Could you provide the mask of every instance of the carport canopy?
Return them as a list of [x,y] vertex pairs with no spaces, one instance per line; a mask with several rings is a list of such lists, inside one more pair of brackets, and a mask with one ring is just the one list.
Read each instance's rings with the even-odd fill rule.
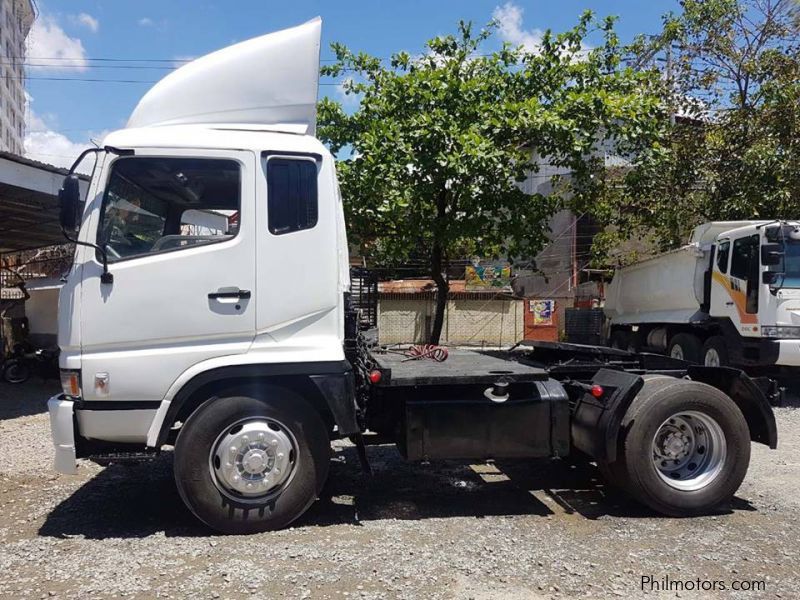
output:
[[[65,241],[59,223],[58,192],[67,173],[66,169],[32,160],[5,152],[0,152],[0,253],[37,248],[64,243]],[[89,178],[81,175],[81,191],[84,197],[88,189]]]

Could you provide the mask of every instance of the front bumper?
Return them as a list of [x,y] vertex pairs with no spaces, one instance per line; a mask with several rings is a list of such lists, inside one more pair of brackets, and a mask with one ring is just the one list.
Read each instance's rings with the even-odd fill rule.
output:
[[65,474],[73,474],[77,472],[74,423],[74,402],[65,399],[63,395],[53,396],[48,402],[51,428],[51,435],[55,450],[54,468],[57,472]]
[[794,339],[786,339],[784,340],[775,340],[772,342],[778,346],[778,352],[777,359],[775,363],[780,366],[786,366],[795,367],[800,366],[800,340]]

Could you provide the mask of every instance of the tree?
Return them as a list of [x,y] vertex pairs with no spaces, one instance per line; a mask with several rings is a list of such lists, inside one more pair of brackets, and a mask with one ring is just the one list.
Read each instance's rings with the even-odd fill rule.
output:
[[[676,116],[659,141],[637,157],[635,168],[625,173],[617,196],[606,201],[608,221],[618,225],[617,232],[651,231],[661,247],[673,246],[685,240],[690,229],[703,221],[763,218],[797,218],[800,211],[800,146],[797,139],[800,132],[800,13],[794,0],[683,0],[681,15],[667,15],[662,34],[651,40],[639,39],[636,48],[639,60],[661,71],[663,101]],[[605,239],[612,246],[617,242]]]
[[[388,260],[403,261],[413,254],[425,258],[438,290],[431,341],[439,342],[449,286],[445,273],[450,259],[469,255],[517,257],[532,256],[546,243],[547,219],[567,201],[587,206],[598,193],[603,161],[597,152],[598,140],[607,139],[626,153],[648,144],[661,107],[650,74],[621,67],[622,49],[613,28],[613,18],[598,22],[587,12],[574,29],[558,35],[546,31],[539,47],[530,51],[505,45],[497,52],[482,53],[483,44],[492,34],[494,23],[474,34],[471,24],[460,22],[457,34],[431,39],[423,56],[413,57],[404,51],[393,55],[388,62],[333,43],[337,63],[323,68],[323,76],[346,77],[343,90],[360,98],[358,109],[350,115],[336,102],[324,98],[319,105],[320,137],[341,157],[338,168],[352,238]],[[531,169],[531,149],[573,172],[568,181],[560,181],[552,195],[527,195],[520,187]],[[604,44],[587,52],[586,38],[595,27]]]

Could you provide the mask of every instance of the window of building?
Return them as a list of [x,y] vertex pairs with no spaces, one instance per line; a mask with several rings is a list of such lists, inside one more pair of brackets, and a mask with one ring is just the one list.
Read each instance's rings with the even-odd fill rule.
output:
[[274,157],[267,160],[268,214],[268,227],[271,234],[280,235],[312,228],[318,223],[317,163],[312,159]]

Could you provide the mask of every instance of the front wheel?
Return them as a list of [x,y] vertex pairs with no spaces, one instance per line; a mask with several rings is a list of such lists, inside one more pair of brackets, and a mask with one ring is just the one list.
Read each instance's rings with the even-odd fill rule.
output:
[[624,469],[625,488],[637,499],[660,513],[672,516],[689,516],[709,513],[731,499],[746,475],[750,457],[750,438],[748,426],[740,410],[729,397],[717,389],[702,383],[677,379],[667,384],[661,382],[651,387],[646,385],[627,412],[623,421],[618,469]]
[[18,384],[26,382],[31,377],[31,368],[25,361],[18,359],[12,359],[7,361],[3,367],[3,377],[6,382],[14,384]]
[[319,414],[300,397],[279,388],[260,388],[257,397],[246,395],[217,398],[207,401],[192,414],[182,428],[176,442],[174,467],[176,484],[183,501],[199,519],[215,530],[231,534],[255,533],[285,527],[305,512],[315,500],[327,477],[330,457],[329,434]]

